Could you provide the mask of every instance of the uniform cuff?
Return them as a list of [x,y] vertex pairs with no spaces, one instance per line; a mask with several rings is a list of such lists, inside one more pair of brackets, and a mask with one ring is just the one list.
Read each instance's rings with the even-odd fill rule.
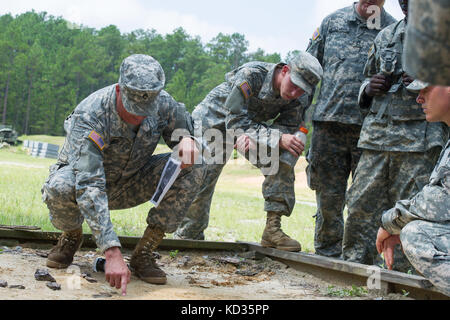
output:
[[392,235],[400,235],[401,233],[402,228],[399,227],[395,222],[399,215],[396,207],[385,212],[382,217],[382,225],[385,230]]

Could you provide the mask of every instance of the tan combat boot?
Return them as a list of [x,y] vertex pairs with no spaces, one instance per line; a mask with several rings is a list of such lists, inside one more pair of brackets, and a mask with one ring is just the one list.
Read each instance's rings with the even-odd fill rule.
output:
[[82,228],[74,231],[68,232],[64,232],[60,237],[56,246],[52,248],[47,258],[47,267],[52,268],[59,269],[63,269],[68,268],[71,264],[75,255],[76,251],[80,249],[83,241],[83,237]]
[[136,247],[131,258],[130,265],[132,272],[142,280],[150,284],[163,285],[167,282],[166,274],[159,268],[154,259],[153,252],[158,246],[164,238],[164,231],[154,226],[148,226],[145,231],[143,236]]
[[267,218],[266,227],[262,236],[261,246],[275,249],[293,252],[297,252],[301,251],[301,246],[299,242],[293,239],[292,239],[281,230],[281,214],[274,212],[267,212]]

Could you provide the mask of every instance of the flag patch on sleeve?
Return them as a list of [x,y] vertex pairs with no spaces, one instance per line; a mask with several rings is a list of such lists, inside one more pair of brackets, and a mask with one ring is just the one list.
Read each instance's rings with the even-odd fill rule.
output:
[[313,41],[315,41],[318,37],[319,39],[320,34],[320,30],[321,29],[317,28],[312,37]]
[[245,98],[245,99],[249,99],[252,95],[252,91],[250,86],[246,80],[245,82],[240,85],[240,88]]
[[93,131],[92,131],[89,136],[89,140],[90,138],[98,147],[102,152],[105,146],[105,143],[103,139],[97,132]]

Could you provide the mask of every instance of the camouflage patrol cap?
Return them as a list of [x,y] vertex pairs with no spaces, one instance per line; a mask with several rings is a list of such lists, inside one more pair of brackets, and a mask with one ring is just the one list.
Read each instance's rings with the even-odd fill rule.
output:
[[157,110],[153,103],[165,85],[165,74],[160,64],[152,57],[147,55],[135,54],[125,59],[122,63],[120,70],[119,86],[122,93],[122,101],[125,109],[130,113],[139,116],[149,116],[154,114]]
[[313,94],[315,89],[317,85],[321,80],[323,75],[323,70],[319,62],[315,57],[310,54],[306,52],[301,52],[291,60],[288,65],[289,65],[291,72],[291,81],[297,86],[304,90],[309,95]]
[[414,80],[407,88],[407,90],[413,92],[418,93],[422,90],[430,86],[428,83],[423,82],[419,80]]

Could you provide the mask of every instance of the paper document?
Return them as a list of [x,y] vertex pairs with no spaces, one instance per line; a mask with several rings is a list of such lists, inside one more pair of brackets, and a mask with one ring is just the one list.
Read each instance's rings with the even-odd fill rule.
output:
[[161,202],[164,198],[166,194],[170,189],[181,171],[181,161],[175,160],[177,159],[170,158],[167,163],[163,171],[162,175],[155,193],[152,198],[150,202],[158,207]]

